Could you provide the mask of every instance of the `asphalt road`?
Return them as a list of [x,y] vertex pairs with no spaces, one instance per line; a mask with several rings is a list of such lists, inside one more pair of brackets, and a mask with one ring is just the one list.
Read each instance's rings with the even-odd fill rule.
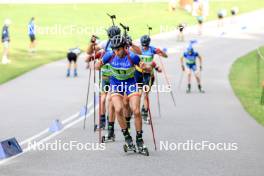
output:
[[[218,29],[215,22],[207,23],[204,27],[204,32],[203,36],[198,36],[195,27],[190,27],[186,32],[186,40],[197,39],[196,48],[204,58],[204,69],[202,76],[205,94],[199,94],[194,83],[192,94],[185,94],[186,82],[185,76],[181,86],[178,85],[181,73],[179,62],[180,54],[187,45],[176,41],[176,31],[153,36],[153,45],[161,47],[167,47],[169,52],[169,59],[163,61],[172,85],[177,105],[174,107],[169,93],[161,93],[162,117],[158,117],[155,93],[151,95],[151,105],[158,150],[154,151],[150,128],[148,125],[144,125],[144,139],[151,155],[147,157],[133,153],[129,154],[124,153],[122,148],[123,139],[118,127],[116,129],[117,141],[113,143],[107,143],[105,151],[88,151],[84,150],[60,151],[30,151],[10,160],[1,163],[0,176],[33,175],[45,176],[50,175],[62,176],[83,175],[160,175],[175,175],[216,176],[220,175],[227,176],[262,176],[264,172],[264,128],[258,124],[247,114],[234,94],[230,85],[228,78],[230,68],[235,59],[262,45],[264,41],[264,24],[259,23],[254,20],[264,15],[263,10],[241,16],[236,20],[236,24],[232,24],[227,20],[225,29]],[[0,138],[4,139],[15,135],[20,142],[46,129],[55,118],[63,120],[79,111],[84,104],[88,74],[81,61],[80,66],[80,77],[76,79],[65,79],[65,61],[60,61],[45,66],[28,73],[6,84],[0,86],[1,91],[0,98],[1,109]],[[91,115],[87,121],[87,129],[82,131],[82,119],[74,118],[75,124],[55,135],[47,138],[48,142],[60,141],[62,143],[67,143],[71,141],[77,141],[81,143],[98,143],[98,134],[92,132],[93,123]],[[159,145],[163,142],[167,142],[171,144],[187,142],[189,140],[196,142],[208,141],[212,143],[235,143],[238,149],[234,151],[211,151],[207,149],[203,151],[166,150]],[[164,76],[160,73],[159,78],[160,84],[165,84]],[[221,35],[224,30],[225,34]]]

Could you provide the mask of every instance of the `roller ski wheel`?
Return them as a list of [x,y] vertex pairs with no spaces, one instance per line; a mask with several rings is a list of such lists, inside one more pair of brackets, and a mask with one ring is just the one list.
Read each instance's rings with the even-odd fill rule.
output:
[[108,136],[102,136],[102,138],[101,142],[104,143],[111,142],[115,142],[115,135],[114,135],[110,137]]
[[149,156],[149,152],[147,147],[145,146],[140,146],[142,147],[138,147],[138,153],[144,155],[145,156]]
[[[98,125],[94,125],[94,132],[99,131],[99,129]],[[101,126],[101,130],[105,130],[105,126]]]
[[199,90],[199,93],[204,94],[206,92],[203,90]]
[[124,143],[123,148],[125,153],[126,153],[130,151],[134,151],[132,152],[136,153],[136,148],[134,144],[131,145],[125,144]]

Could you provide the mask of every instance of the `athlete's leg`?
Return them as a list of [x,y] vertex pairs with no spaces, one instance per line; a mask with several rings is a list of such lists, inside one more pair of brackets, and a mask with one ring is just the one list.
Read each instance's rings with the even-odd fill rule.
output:
[[200,72],[198,71],[195,72],[195,77],[197,82],[198,88],[200,92],[204,92],[202,89],[201,80],[200,76]]
[[111,98],[112,103],[114,107],[115,115],[115,116],[117,119],[122,130],[125,129],[127,129],[127,127],[125,119],[123,115],[123,105],[124,107],[123,100],[123,96],[118,94],[113,94]]
[[195,77],[198,85],[201,84],[200,73],[199,72],[195,72]]
[[101,92],[100,103],[100,124],[101,128],[105,128],[106,120],[106,100],[107,94],[105,92]]
[[143,131],[142,130],[142,118],[140,112],[140,94],[135,94],[131,96],[130,95],[129,104],[130,102],[130,106],[135,118],[135,122],[136,136],[136,143],[138,148],[142,148],[144,144],[144,143],[142,135]]
[[108,103],[108,112],[109,110],[108,114],[109,118],[109,122],[115,122],[115,113],[114,108],[111,97],[110,98],[111,95],[109,91],[108,96],[109,94]]
[[124,106],[123,110],[124,116],[126,120],[126,123],[129,130],[130,128],[130,124],[131,116],[131,112],[129,104],[129,100],[127,96],[124,96],[123,102],[124,104]]
[[134,115],[135,121],[135,127],[136,131],[141,131],[142,129],[142,120],[140,112],[140,96],[139,94],[135,95],[137,94],[133,95],[132,94],[129,98],[129,103],[131,110]]
[[106,103],[107,93],[105,92],[101,92],[101,96],[100,109],[101,115],[105,115],[106,113]]
[[111,97],[110,96],[110,92],[108,92],[106,96],[106,101],[108,101],[108,139],[112,139],[110,138],[114,137],[114,128],[115,120],[114,111],[114,107],[112,103]]
[[72,65],[70,59],[67,66],[67,77],[69,77],[70,76],[71,66]]
[[132,146],[133,145],[133,141],[129,131],[126,124],[126,121],[123,115],[123,110],[122,110],[124,105],[123,102],[123,95],[119,94],[112,94],[111,99],[113,100],[111,100],[114,107],[115,115],[115,116],[118,120],[120,128],[121,126],[122,132],[123,134],[126,142],[128,146]]
[[188,66],[187,68],[187,80],[188,78],[187,83],[187,92],[188,94],[191,90],[191,81],[192,71]]

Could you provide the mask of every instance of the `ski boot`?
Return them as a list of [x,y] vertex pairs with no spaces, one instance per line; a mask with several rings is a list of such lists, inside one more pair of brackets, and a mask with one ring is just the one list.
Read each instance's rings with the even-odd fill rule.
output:
[[203,90],[201,85],[199,83],[198,88],[199,92],[201,93],[205,93],[205,91]]
[[100,127],[101,130],[105,130],[106,120],[105,115],[101,115],[100,122],[100,126],[99,128],[97,124],[94,125],[94,131],[100,130],[99,129]]
[[100,122],[100,128],[104,130],[105,130],[106,123],[106,119],[105,115],[101,115]]
[[188,84],[188,86],[186,92],[187,94],[191,93],[191,84]]
[[77,69],[74,69],[74,77],[78,77],[78,74]]
[[122,130],[123,134],[124,135],[126,144],[123,145],[124,152],[133,151],[135,154],[136,152],[136,148],[134,144],[133,143],[132,137],[130,135],[128,131],[128,129],[124,129],[126,130]]
[[102,139],[101,143],[102,141],[102,143],[113,142],[115,141],[114,126],[114,122],[109,122],[108,131],[108,135],[107,136],[103,136]]
[[142,134],[143,132],[141,131],[139,132],[137,132],[136,141],[137,147],[139,154],[142,154],[146,156],[149,156],[149,153],[147,148],[144,144],[143,137],[142,139]]

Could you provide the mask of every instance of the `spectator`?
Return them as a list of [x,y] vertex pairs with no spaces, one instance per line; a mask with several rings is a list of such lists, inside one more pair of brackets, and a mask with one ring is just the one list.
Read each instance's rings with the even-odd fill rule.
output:
[[4,22],[4,25],[2,29],[2,37],[3,51],[2,64],[7,64],[11,62],[8,58],[9,50],[10,36],[9,31],[9,27],[11,23],[12,22],[8,19],[7,18]]
[[30,39],[29,52],[35,52],[36,40],[36,35],[35,37],[36,33],[34,21],[35,19],[36,18],[32,17],[28,25],[28,34]]

